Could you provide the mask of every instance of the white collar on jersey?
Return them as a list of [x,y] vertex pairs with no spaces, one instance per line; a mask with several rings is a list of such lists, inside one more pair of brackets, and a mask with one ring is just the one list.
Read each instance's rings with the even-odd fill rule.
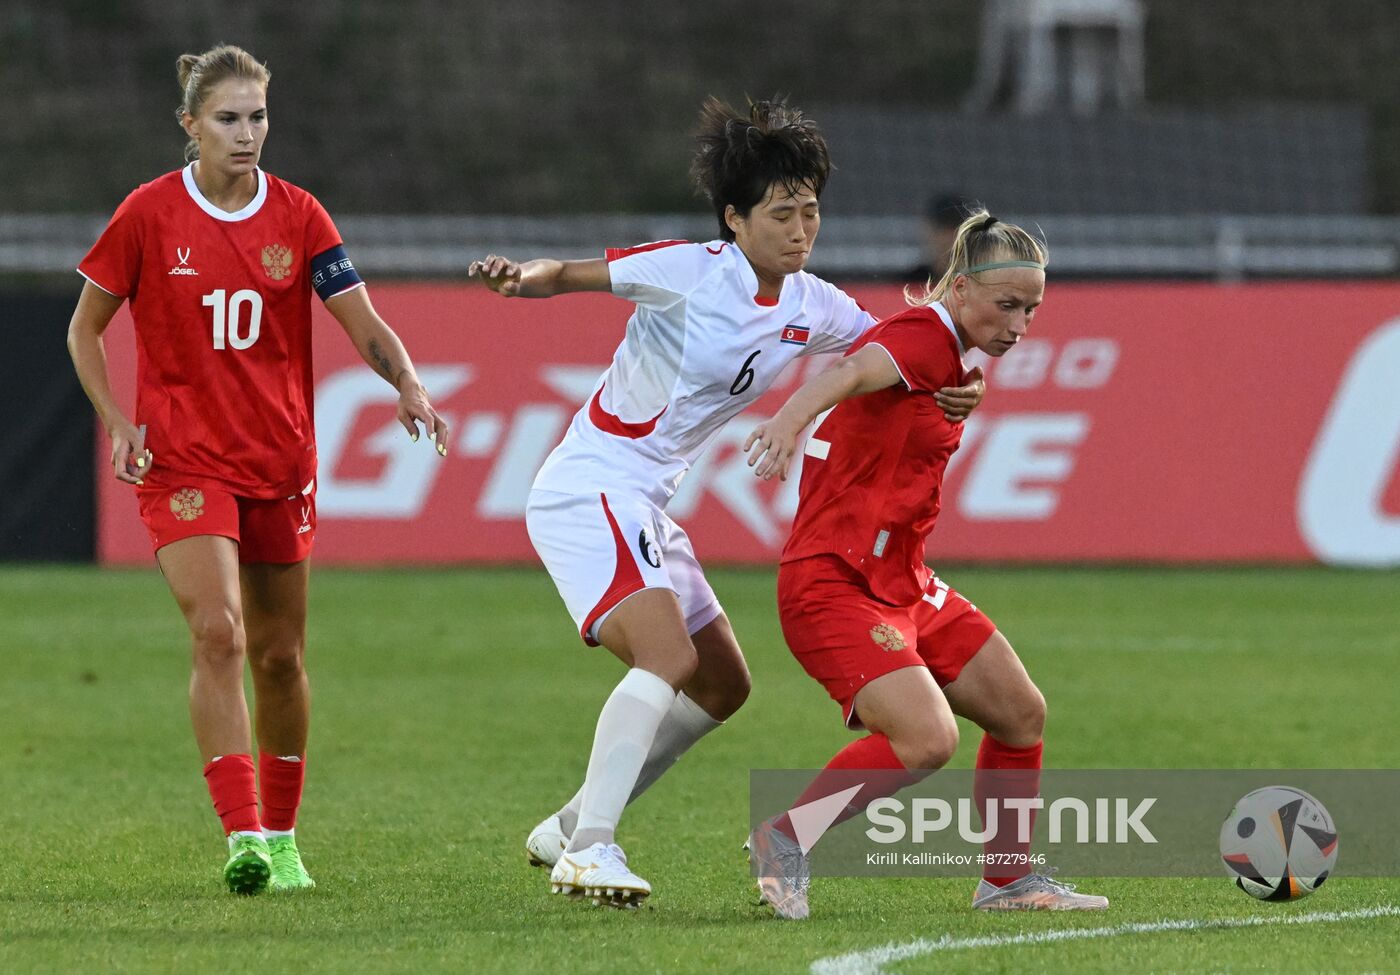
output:
[[966,355],[968,350],[964,345],[946,307],[940,301],[934,301],[928,307],[932,308],[955,339],[959,352],[960,358]]
[[756,307],[764,308],[776,306],[781,300],[782,295],[787,291],[788,283],[785,279],[778,298],[769,302],[759,302],[757,297],[760,284],[755,272],[748,258],[735,242],[727,242],[716,239],[707,246],[707,250],[713,245],[727,246],[732,249],[733,255],[732,259],[737,267],[746,292],[752,299]]
[[184,185],[189,195],[204,212],[216,219],[226,222],[237,222],[249,218],[258,212],[265,201],[267,193],[267,178],[257,166],[254,171],[257,177],[258,188],[252,200],[240,210],[230,213],[219,208],[210,202],[199,189],[193,174],[194,163],[192,162],[183,169],[182,176]]

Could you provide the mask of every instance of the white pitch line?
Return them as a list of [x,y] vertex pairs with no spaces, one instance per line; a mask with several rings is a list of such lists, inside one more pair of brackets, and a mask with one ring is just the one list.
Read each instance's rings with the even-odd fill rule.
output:
[[1065,929],[1008,936],[987,936],[956,939],[948,936],[934,940],[920,939],[905,943],[893,943],[875,948],[817,960],[810,968],[812,975],[882,975],[885,965],[937,952],[1031,944],[1043,944],[1135,934],[1255,927],[1269,925],[1328,923],[1400,915],[1400,908],[1391,904],[1353,911],[1318,912],[1280,917],[1261,916],[1235,919],[1193,919],[1129,924],[1113,927]]

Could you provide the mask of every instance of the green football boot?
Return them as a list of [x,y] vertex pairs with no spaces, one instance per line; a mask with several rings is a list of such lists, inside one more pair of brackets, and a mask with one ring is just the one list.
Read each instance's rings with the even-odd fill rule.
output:
[[273,863],[267,843],[260,835],[240,834],[231,841],[229,858],[224,868],[224,878],[231,892],[238,894],[253,895],[265,890],[273,873]]
[[310,889],[315,887],[315,882],[306,871],[297,848],[294,835],[274,836],[268,841],[271,863],[271,889],[275,891],[286,891]]

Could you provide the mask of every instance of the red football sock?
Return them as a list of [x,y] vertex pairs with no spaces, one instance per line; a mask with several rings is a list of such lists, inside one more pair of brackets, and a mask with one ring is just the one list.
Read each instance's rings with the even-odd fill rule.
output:
[[[1023,748],[1009,746],[986,734],[978,750],[974,780],[974,801],[985,826],[987,801],[1017,798],[1033,798],[1039,795],[1040,771],[1042,763],[1043,742]],[[1001,805],[997,811],[997,834],[984,844],[984,851],[988,856],[982,878],[994,886],[1003,886],[1031,872],[1029,861],[1030,841],[1018,842],[1020,811]],[[1029,828],[1034,829],[1035,811],[1030,810]],[[1007,769],[1006,775],[997,773]]]
[[252,755],[244,754],[220,756],[205,764],[204,773],[216,814],[220,817],[227,835],[236,831],[255,832],[260,830]]
[[[860,813],[875,799],[892,795],[900,789],[922,778],[924,774],[912,774],[898,758],[886,735],[875,733],[850,743],[836,754],[793,804],[793,809],[857,785],[862,786],[831,826],[836,825]],[[796,833],[788,816],[785,812],[775,823],[775,827],[795,840]]]
[[263,826],[269,830],[288,831],[294,828],[297,810],[302,797],[305,767],[305,756],[292,761],[260,751],[259,758],[260,787],[263,805]]

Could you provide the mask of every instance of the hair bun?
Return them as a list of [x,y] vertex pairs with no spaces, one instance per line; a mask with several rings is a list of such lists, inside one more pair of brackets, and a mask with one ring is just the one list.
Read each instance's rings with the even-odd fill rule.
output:
[[198,66],[201,56],[187,53],[180,56],[176,61],[177,79],[182,92],[187,88],[190,77]]
[[998,222],[998,217],[989,214],[978,229],[981,232],[987,232],[992,226]]

